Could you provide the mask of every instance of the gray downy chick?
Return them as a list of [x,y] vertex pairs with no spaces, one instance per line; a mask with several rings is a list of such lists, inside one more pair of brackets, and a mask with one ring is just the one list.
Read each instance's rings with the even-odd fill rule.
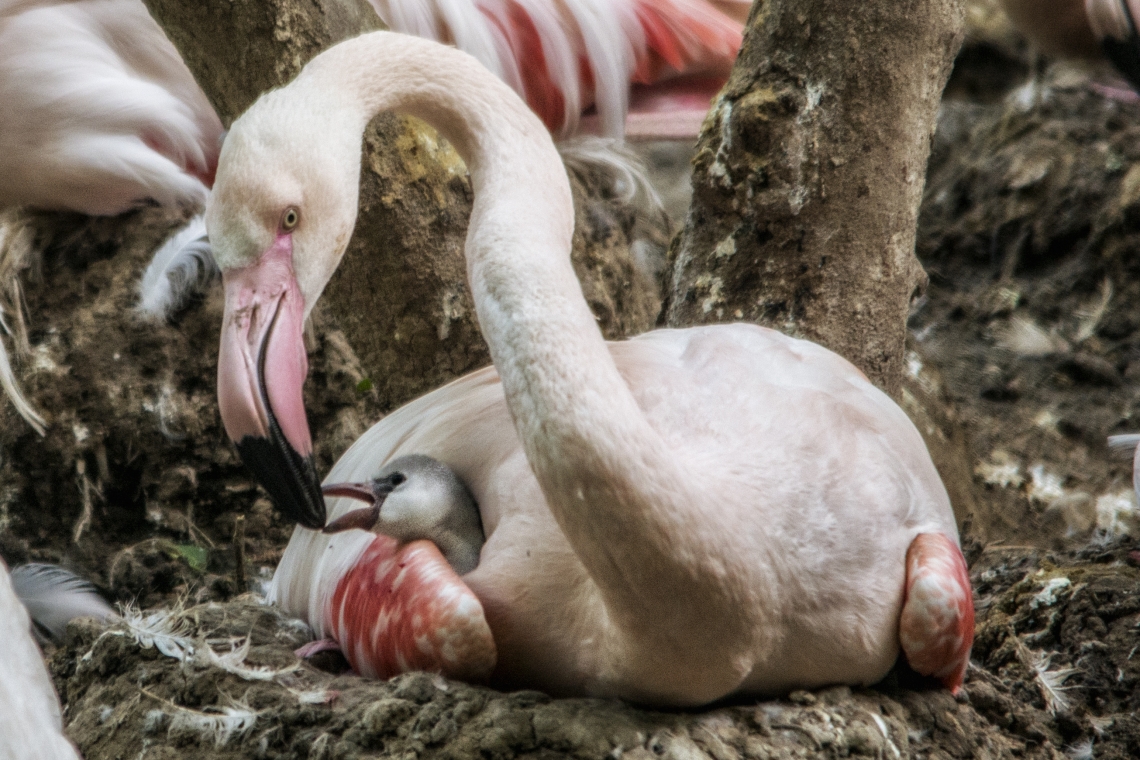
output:
[[324,495],[353,498],[370,503],[370,507],[351,511],[325,526],[324,533],[333,533],[355,528],[389,536],[402,543],[423,539],[433,541],[458,575],[466,574],[477,566],[484,538],[479,509],[467,487],[447,465],[426,455],[410,455],[395,459],[386,465],[376,477],[365,483],[349,483],[329,484],[322,487]]

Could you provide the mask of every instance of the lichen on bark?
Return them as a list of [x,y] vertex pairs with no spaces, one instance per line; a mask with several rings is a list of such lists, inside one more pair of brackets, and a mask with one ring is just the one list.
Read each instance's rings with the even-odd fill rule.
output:
[[705,122],[694,159],[693,200],[686,223],[671,250],[672,270],[664,320],[670,326],[737,320],[757,322],[819,342],[851,360],[885,391],[897,396],[901,381],[907,307],[926,279],[914,255],[915,224],[939,99],[962,37],[962,0],[846,3],[823,0],[765,0],[754,5],[738,62]]

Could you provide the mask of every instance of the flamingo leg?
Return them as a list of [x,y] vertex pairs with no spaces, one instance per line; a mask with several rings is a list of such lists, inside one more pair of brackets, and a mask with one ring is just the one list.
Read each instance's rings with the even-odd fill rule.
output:
[[338,642],[330,638],[325,638],[312,641],[294,650],[294,654],[299,658],[304,659],[310,658],[317,654],[327,651],[340,651],[340,646]]
[[912,541],[907,553],[906,595],[900,621],[900,641],[908,663],[919,674],[936,678],[954,694],[960,690],[968,663],[974,632],[974,610],[966,563],[957,543],[943,533],[923,533]]
[[341,579],[326,611],[325,630],[335,639],[353,669],[365,676],[384,678],[415,670],[438,672],[446,676],[467,681],[487,680],[497,661],[497,650],[480,601],[454,571],[433,542],[421,540],[398,546],[392,538],[378,535],[355,566]]

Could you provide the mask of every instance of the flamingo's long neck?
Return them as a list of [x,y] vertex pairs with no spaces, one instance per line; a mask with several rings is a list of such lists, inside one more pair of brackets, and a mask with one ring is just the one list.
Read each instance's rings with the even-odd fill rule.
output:
[[[465,54],[410,37],[376,32],[342,44],[320,56],[305,70],[312,86],[342,88],[359,107],[360,130],[378,111],[397,110],[423,118],[449,139],[468,163],[475,199],[466,246],[467,266],[479,322],[502,380],[507,401],[528,458],[557,522],[600,590],[611,618],[627,634],[686,637],[677,627],[704,626],[712,613],[724,621],[724,607],[734,604],[722,573],[699,548],[700,526],[691,525],[697,498],[661,438],[649,425],[617,369],[584,298],[570,261],[574,208],[565,169],[544,126],[510,89]],[[657,628],[673,626],[672,633],[627,630],[653,619],[658,611]]]

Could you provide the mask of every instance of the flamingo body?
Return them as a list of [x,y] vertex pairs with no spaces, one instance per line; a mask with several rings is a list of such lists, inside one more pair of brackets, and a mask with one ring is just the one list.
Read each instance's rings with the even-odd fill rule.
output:
[[[759,327],[742,325],[655,331],[608,347],[639,405],[694,477],[709,481],[740,480],[745,503],[720,548],[727,556],[752,557],[759,566],[725,568],[748,576],[753,603],[767,611],[755,644],[764,654],[732,691],[773,693],[840,682],[869,684],[881,679],[899,656],[900,616],[908,583],[907,551],[919,536],[940,536],[924,543],[945,549],[963,567],[951,508],[919,436],[900,409],[845,360],[814,344]],[[536,686],[556,694],[606,694],[661,701],[628,689],[626,682],[646,677],[619,663],[597,663],[582,642],[604,640],[609,628],[604,602],[552,515],[515,432],[496,370],[490,367],[460,379],[386,416],[353,445],[327,476],[328,482],[369,478],[387,461],[416,451],[446,462],[467,483],[480,507],[487,536],[480,565],[462,579],[482,602],[498,653],[495,684]],[[368,637],[376,620],[372,609],[340,603],[347,585],[390,556],[372,534],[358,531],[328,536],[298,527],[275,574],[270,598],[338,642],[358,672],[387,674],[396,649],[409,648],[414,637],[390,637],[386,654]],[[973,626],[971,603],[968,615],[941,618],[910,637],[918,643],[952,637],[969,648]],[[913,667],[926,675],[966,668],[962,651],[941,648]],[[969,581],[957,568],[945,574],[940,565],[924,572],[956,589],[955,598],[969,600]],[[330,521],[359,507],[358,501],[331,499]],[[827,429],[830,433],[790,443],[787,430]],[[929,554],[912,554],[912,578],[928,564]],[[366,666],[352,656],[362,647],[374,660]],[[894,461],[911,474],[903,477],[885,462]],[[654,670],[665,664],[651,661],[639,667]],[[728,511],[723,501],[705,507]]]
[[63,734],[61,709],[41,652],[32,637],[28,612],[16,596],[6,568],[0,560],[0,757],[27,760],[79,760],[79,755]]
[[[309,528],[321,528],[358,506],[352,501],[302,498],[321,487],[297,461],[311,447],[297,372],[294,359],[303,322],[338,263],[355,222],[362,130],[377,112],[394,109],[426,119],[456,147],[470,169],[475,198],[465,251],[476,310],[495,365],[456,380],[384,417],[345,454],[328,476],[335,482],[364,482],[396,456],[423,454],[446,464],[466,485],[479,508],[485,539],[477,567],[461,578],[480,603],[497,652],[491,683],[674,705],[699,705],[737,693],[774,693],[835,683],[867,684],[882,678],[900,653],[900,618],[931,615],[933,595],[915,594],[906,602],[908,552],[918,536],[933,535],[947,553],[959,552],[951,504],[917,430],[902,411],[848,362],[820,346],[746,323],[655,331],[621,343],[605,343],[570,265],[573,209],[568,179],[548,131],[512,90],[464,53],[399,34],[378,32],[341,43],[314,59],[290,86],[263,95],[234,125],[224,146],[207,222],[226,286],[218,391],[225,425],[263,483],[284,483],[277,504]],[[351,618],[359,609],[336,601],[375,539],[363,530],[327,535],[298,526],[273,581],[272,598],[348,651],[375,649],[377,620],[357,619],[330,632],[328,621]],[[950,614],[906,647],[924,653],[930,635],[970,640],[967,617]],[[970,599],[962,573],[920,553],[914,573],[927,568],[960,599]],[[407,634],[385,639],[374,669],[410,646]],[[949,665],[933,657],[919,665],[935,673],[963,668],[959,647]],[[424,619],[474,619],[455,604]]]
[[[180,57],[139,0],[0,0],[0,177],[0,207],[18,205],[112,216],[151,200],[169,206],[202,207],[216,167],[222,124]],[[738,0],[716,3],[702,0],[583,0],[555,3],[545,0],[481,0],[469,6],[440,0],[370,0],[378,12],[395,29],[456,44],[473,53],[521,92],[552,130],[566,137],[577,129],[581,112],[596,104],[601,131],[614,138],[623,136],[630,83],[653,84],[678,75],[704,75],[694,102],[650,98],[648,108],[657,118],[633,120],[633,131],[670,130],[691,137],[708,102],[731,65],[741,41],[740,12],[748,4]],[[660,115],[665,108],[677,118],[672,127]]]

